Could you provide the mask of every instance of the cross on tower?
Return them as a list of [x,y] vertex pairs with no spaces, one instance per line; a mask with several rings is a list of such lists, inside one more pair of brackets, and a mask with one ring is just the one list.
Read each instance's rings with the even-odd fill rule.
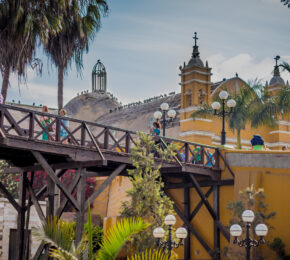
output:
[[274,59],[276,62],[276,66],[278,66],[278,61],[280,58],[281,57],[277,55]]
[[193,38],[195,41],[195,46],[197,46],[197,41],[198,39],[196,31],[194,34],[195,36]]

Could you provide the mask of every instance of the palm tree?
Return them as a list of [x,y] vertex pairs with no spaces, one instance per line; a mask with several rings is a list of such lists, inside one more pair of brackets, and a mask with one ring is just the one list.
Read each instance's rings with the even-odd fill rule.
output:
[[[245,87],[241,88],[239,94],[231,98],[235,99],[236,105],[229,116],[228,122],[229,126],[233,131],[237,131],[237,149],[242,149],[241,140],[241,132],[246,126],[247,122],[251,123],[251,127],[256,128],[264,125],[272,127],[276,125],[280,110],[275,98],[271,96],[267,90],[261,85],[260,81],[256,80],[248,83]],[[197,111],[192,114],[193,120],[198,116],[208,117],[213,115],[213,109],[207,105],[204,105],[201,109]]]
[[282,69],[288,71],[290,74],[290,64],[284,61],[283,63],[278,66],[282,67]]
[[281,1],[283,4],[288,6],[289,9],[290,7],[290,0],[281,0]]
[[45,46],[45,50],[50,57],[52,61],[58,68],[58,107],[60,110],[63,106],[63,76],[73,59],[79,72],[82,68],[82,56],[84,51],[88,51],[89,45],[89,41],[93,39],[95,34],[99,29],[101,25],[101,14],[107,14],[108,10],[108,6],[105,0],[85,0],[81,1],[73,0],[68,3],[62,12],[62,29],[56,35],[49,35],[49,40]]
[[6,99],[9,82],[9,77],[11,72],[16,72],[20,78],[26,78],[26,68],[28,64],[34,61],[35,51],[36,47],[39,42],[45,42],[48,36],[47,31],[50,31],[51,34],[55,33],[58,29],[59,20],[50,10],[49,1],[43,0],[44,1],[32,0],[28,1],[12,0],[4,0],[0,2],[0,67],[3,79],[1,92],[5,100]]

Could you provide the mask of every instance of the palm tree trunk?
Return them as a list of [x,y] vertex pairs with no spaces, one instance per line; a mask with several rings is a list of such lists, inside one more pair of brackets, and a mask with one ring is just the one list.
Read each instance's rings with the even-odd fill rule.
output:
[[58,66],[58,108],[59,110],[63,108],[63,77],[64,69],[61,65],[59,68]]
[[237,131],[237,149],[242,149],[241,138],[241,131],[239,128]]
[[1,93],[3,97],[3,103],[5,103],[7,95],[8,88],[9,82],[10,70],[9,66],[8,68],[5,68],[3,75],[3,79]]

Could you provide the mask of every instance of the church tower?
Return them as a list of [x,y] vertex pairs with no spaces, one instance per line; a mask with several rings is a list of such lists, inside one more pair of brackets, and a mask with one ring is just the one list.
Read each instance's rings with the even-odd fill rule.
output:
[[193,49],[192,56],[188,63],[180,67],[181,75],[180,73],[181,79],[181,109],[189,111],[196,110],[193,108],[199,107],[205,103],[210,103],[211,85],[211,68],[208,67],[208,63],[204,64],[200,57],[199,49],[197,43],[198,38],[196,31],[193,38],[194,40],[194,44]]

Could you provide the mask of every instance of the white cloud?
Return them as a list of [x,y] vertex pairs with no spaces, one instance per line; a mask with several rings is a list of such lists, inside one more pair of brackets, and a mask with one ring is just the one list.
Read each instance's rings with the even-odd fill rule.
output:
[[[38,105],[40,104],[47,105],[50,107],[57,107],[57,85],[52,85],[36,83],[34,81],[37,75],[33,70],[28,69],[27,74],[27,83],[22,82],[22,83],[18,81],[17,75],[12,74],[10,78],[10,87],[8,91],[8,101],[15,100],[17,103],[19,99],[23,104],[23,100],[27,104],[31,104],[34,102]],[[74,97],[76,95],[76,91],[74,89],[64,86],[64,104]]]
[[[264,81],[271,79],[274,65],[274,60],[270,58],[266,58],[259,61],[253,58],[250,54],[244,53],[238,54],[232,57],[225,57],[225,55],[218,53],[208,58],[209,62],[209,65],[213,68],[212,72],[213,72],[212,80],[213,82],[222,80],[224,78],[230,78],[235,76],[235,73],[238,73],[240,77],[244,79],[245,81],[256,78],[261,79]],[[287,72],[281,72],[281,75],[285,81],[288,80],[290,81],[290,74]],[[282,60],[290,62],[290,55],[281,57],[281,61]]]

